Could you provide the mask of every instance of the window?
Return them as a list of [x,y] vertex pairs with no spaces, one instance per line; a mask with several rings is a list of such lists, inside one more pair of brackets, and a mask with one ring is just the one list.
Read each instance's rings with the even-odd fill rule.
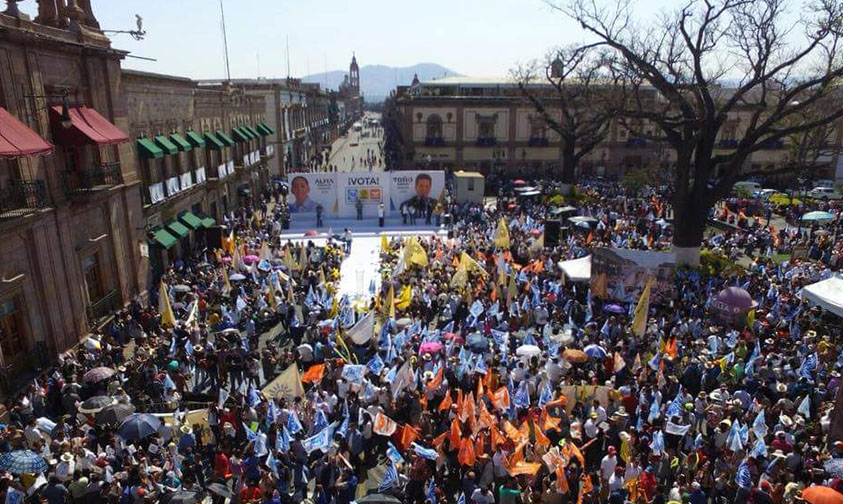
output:
[[478,138],[495,138],[495,128],[497,120],[497,114],[489,116],[477,116],[478,126]]
[[432,114],[427,118],[426,125],[426,138],[440,138],[443,136],[442,129],[442,121],[441,117],[437,114]]
[[10,364],[25,350],[22,318],[20,310],[21,308],[19,298],[16,297],[0,302],[0,346],[5,362]]
[[475,189],[475,182],[474,178],[469,178],[468,181],[467,186],[467,190],[473,192]]
[[94,253],[85,257],[82,262],[83,271],[87,290],[89,303],[93,304],[100,300],[104,297],[104,290],[101,281],[101,275],[98,262],[98,254]]
[[542,119],[534,117],[530,117],[530,140],[543,140],[547,138],[547,126]]

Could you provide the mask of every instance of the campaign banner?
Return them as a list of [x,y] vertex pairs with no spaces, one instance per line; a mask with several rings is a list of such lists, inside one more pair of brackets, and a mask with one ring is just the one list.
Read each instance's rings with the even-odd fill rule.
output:
[[340,217],[355,217],[358,199],[362,205],[363,217],[377,217],[379,204],[386,203],[387,193],[389,187],[386,173],[336,173],[337,182],[338,212]]
[[429,205],[433,207],[444,190],[445,178],[443,171],[397,171],[389,173],[389,205],[388,210],[391,215],[400,215],[401,206],[418,208],[425,208]]
[[306,214],[309,218],[316,214],[317,206],[322,205],[323,216],[334,216],[338,213],[337,194],[337,181],[334,173],[302,173],[293,175],[290,179],[290,192],[287,198],[288,209],[292,218]]
[[636,303],[649,279],[652,280],[650,303],[662,303],[673,297],[674,275],[676,264],[675,253],[598,247],[592,252],[591,291],[593,296],[623,303]]

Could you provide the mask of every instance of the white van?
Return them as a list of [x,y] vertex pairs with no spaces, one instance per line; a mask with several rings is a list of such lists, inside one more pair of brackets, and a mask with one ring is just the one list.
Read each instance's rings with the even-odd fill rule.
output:
[[739,190],[744,190],[752,195],[761,190],[762,188],[761,184],[757,182],[746,181],[742,181],[734,184],[733,188],[733,192],[737,192]]

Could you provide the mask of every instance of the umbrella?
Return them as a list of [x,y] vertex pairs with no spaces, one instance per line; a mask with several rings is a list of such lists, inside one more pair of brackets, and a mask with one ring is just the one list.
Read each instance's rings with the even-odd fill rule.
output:
[[318,236],[320,233],[316,230],[315,230],[312,229],[305,232],[304,235],[309,237]]
[[241,281],[246,279],[246,278],[243,274],[237,273],[233,273],[235,274],[230,275],[229,280],[232,281]]
[[468,336],[467,342],[470,350],[477,352],[484,352],[488,347],[488,342],[480,333],[476,333]]
[[204,261],[199,263],[196,266],[196,268],[204,268],[212,266],[210,263]]
[[611,313],[622,314],[628,312],[624,308],[619,305],[615,304],[609,304],[604,307],[604,311]]
[[221,259],[221,262],[225,263],[229,263],[232,262],[232,258],[227,256]]
[[116,425],[135,412],[134,406],[127,404],[123,404],[117,403],[104,407],[100,412],[96,414],[96,423],[99,425]]
[[562,354],[563,358],[570,362],[577,363],[583,363],[587,361],[588,357],[583,351],[575,349],[565,349]]
[[87,414],[95,414],[99,412],[107,406],[113,405],[117,402],[113,397],[105,396],[94,396],[84,401],[78,410],[80,413]]
[[133,441],[142,439],[156,433],[162,424],[160,419],[150,414],[134,413],[127,417],[121,424],[118,430],[118,434],[125,440],[129,441]]
[[182,284],[180,284],[173,287],[173,290],[180,293],[184,293],[191,292],[192,290],[190,286]]
[[101,366],[92,369],[85,373],[83,377],[83,382],[90,383],[96,383],[111,377],[117,372],[113,369],[108,367]]
[[179,490],[174,492],[163,494],[160,499],[159,502],[163,504],[194,504],[202,501],[205,495],[201,492],[183,490]]
[[420,347],[420,353],[424,354],[425,353],[434,353],[438,352],[442,350],[443,346],[440,342],[432,341],[427,341],[429,342],[422,343]]
[[586,229],[590,229],[591,227],[591,225],[586,221],[577,221],[576,223],[575,221],[575,226],[580,227]]
[[823,466],[825,470],[830,476],[838,478],[843,478],[843,458],[833,458],[824,462]]
[[606,350],[599,346],[600,345],[592,344],[584,347],[584,353],[588,356],[595,359],[601,359],[605,358],[607,354]]
[[443,338],[447,340],[452,340],[456,343],[461,344],[464,342],[464,339],[459,335],[455,333],[444,333]]
[[48,471],[48,465],[44,458],[38,454],[30,450],[18,450],[0,456],[0,470],[9,472],[15,474],[36,474]]
[[412,324],[412,320],[408,318],[404,317],[406,318],[401,318],[397,320],[396,321],[396,325],[400,328],[406,327]]
[[831,234],[828,230],[822,229],[815,231],[815,235],[820,236],[826,236]]
[[84,345],[86,349],[93,350],[100,350],[101,348],[101,343],[97,340],[93,338],[90,337],[85,340]]
[[802,496],[804,500],[812,504],[843,504],[843,494],[829,487],[821,486],[814,486],[804,489],[802,492]]
[[220,483],[214,482],[206,485],[205,489],[210,492],[216,495],[224,498],[233,499],[236,494],[228,487]]
[[807,222],[827,222],[833,220],[835,216],[832,213],[820,211],[813,211],[805,214],[801,217],[801,220]]
[[256,255],[246,255],[243,259],[245,263],[255,263],[260,261],[260,257]]
[[513,185],[526,185],[526,181],[525,181],[522,179],[517,179],[513,181]]
[[379,494],[370,494],[356,500],[357,503],[362,504],[400,504],[402,501],[390,495],[384,494]]
[[523,345],[519,346],[516,350],[516,355],[521,356],[530,356],[539,355],[541,352],[538,346],[534,345],[528,345]]

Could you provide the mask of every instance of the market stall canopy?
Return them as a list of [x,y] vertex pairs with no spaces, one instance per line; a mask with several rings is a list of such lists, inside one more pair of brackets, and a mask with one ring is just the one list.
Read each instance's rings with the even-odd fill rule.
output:
[[836,277],[832,277],[804,287],[802,291],[802,297],[812,303],[838,316],[843,317],[843,279]]
[[14,158],[23,156],[46,154],[52,151],[52,145],[47,142],[36,133],[21,122],[5,109],[0,106],[0,158]]
[[560,261],[558,265],[570,280],[575,281],[588,281],[591,279],[592,257],[593,256],[589,255],[582,258],[564,261]]

